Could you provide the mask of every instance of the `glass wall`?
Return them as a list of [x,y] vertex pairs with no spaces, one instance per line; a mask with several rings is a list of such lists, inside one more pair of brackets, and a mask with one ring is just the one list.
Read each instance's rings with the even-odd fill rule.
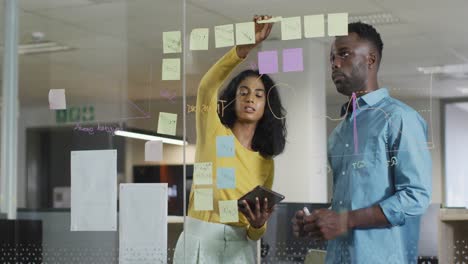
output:
[[[436,1],[421,2],[343,1],[244,1],[232,2],[209,0],[93,0],[51,1],[19,0],[18,5],[18,92],[17,175],[2,175],[3,179],[17,177],[17,194],[14,198],[17,205],[17,219],[9,219],[4,208],[0,214],[0,263],[323,263],[326,253],[330,262],[402,263],[402,258],[412,263],[439,259],[439,264],[467,260],[468,233],[465,186],[448,180],[449,172],[463,167],[459,155],[447,160],[459,144],[449,124],[462,124],[467,112],[457,111],[457,120],[448,119],[446,102],[466,96],[468,46],[465,11],[468,5],[461,1],[441,4]],[[321,212],[339,212],[344,222],[349,221],[348,212],[380,205],[385,227],[361,224],[333,238],[294,236],[292,220],[306,208],[317,218]],[[259,201],[259,212],[255,212],[255,199],[250,213],[241,198],[259,185],[281,194],[284,198],[273,210]],[[348,22],[370,23],[379,32],[383,43],[383,51],[379,54],[374,35],[366,31],[356,43],[340,42],[356,36],[348,32]],[[405,221],[396,222],[381,203],[396,195],[408,203],[397,208]],[[0,41],[4,47],[5,7],[7,0],[1,0]],[[340,91],[340,77],[354,87],[354,94]],[[410,237],[386,246],[385,241],[393,241],[395,231]],[[259,15],[272,15],[273,23],[260,23]],[[4,53],[2,48],[0,68],[12,67],[3,63]],[[363,84],[358,78],[375,74]],[[356,49],[355,43],[365,46],[365,51]],[[357,80],[346,79],[346,74],[356,76]],[[463,171],[457,177],[462,184]]]

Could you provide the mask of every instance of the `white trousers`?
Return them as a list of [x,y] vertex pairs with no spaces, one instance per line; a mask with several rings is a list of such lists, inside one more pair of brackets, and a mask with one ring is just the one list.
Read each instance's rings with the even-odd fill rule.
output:
[[174,264],[248,264],[256,262],[256,243],[247,239],[246,228],[236,227],[223,224],[207,222],[188,217],[186,219],[186,228],[179,237],[174,254]]

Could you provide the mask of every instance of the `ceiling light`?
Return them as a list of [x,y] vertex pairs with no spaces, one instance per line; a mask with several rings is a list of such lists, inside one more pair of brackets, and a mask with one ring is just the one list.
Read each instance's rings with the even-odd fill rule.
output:
[[456,89],[462,93],[464,94],[468,94],[468,87],[457,87]]
[[371,14],[352,15],[348,18],[349,22],[357,22],[359,21],[373,25],[381,25],[392,24],[401,23],[400,19],[394,16],[390,13],[373,13]]
[[425,74],[461,74],[468,73],[468,64],[451,64],[453,65],[448,65],[429,67],[418,67],[417,70]]
[[170,144],[179,145],[183,146],[188,144],[187,142],[180,139],[166,137],[158,136],[147,133],[143,133],[139,131],[132,131],[116,130],[114,135],[137,139],[146,140],[150,141],[159,140],[163,142],[164,143]]
[[[18,46],[18,54],[21,55],[28,55],[32,54],[49,53],[56,52],[73,50],[74,48],[54,42],[39,42],[37,43],[33,43],[21,45]],[[3,47],[0,47],[0,48],[3,53]]]

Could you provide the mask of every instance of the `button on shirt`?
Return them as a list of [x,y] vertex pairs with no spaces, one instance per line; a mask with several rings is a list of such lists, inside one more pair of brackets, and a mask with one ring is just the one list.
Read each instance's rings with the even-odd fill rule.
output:
[[[427,125],[421,116],[414,110],[400,101],[390,97],[387,89],[382,88],[358,98],[356,111],[345,105],[343,119],[330,135],[328,143],[328,159],[333,172],[333,191],[332,210],[339,212],[354,210],[379,205],[391,226],[386,228],[356,229],[349,231],[347,234],[328,242],[326,263],[416,263],[419,234],[419,216],[424,213],[430,201],[431,189],[432,167],[427,141]],[[356,129],[353,128],[356,121]]]

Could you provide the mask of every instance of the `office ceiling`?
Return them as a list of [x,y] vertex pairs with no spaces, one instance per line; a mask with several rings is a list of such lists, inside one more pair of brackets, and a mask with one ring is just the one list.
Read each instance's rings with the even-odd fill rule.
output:
[[[183,1],[177,0],[20,0],[20,31],[19,37],[21,45],[32,42],[32,32],[44,32],[44,40],[50,40],[72,47],[71,51],[20,56],[20,101],[22,105],[47,104],[47,94],[49,89],[67,88],[67,100],[72,103],[90,100],[105,101],[128,97],[134,101],[160,97],[159,89],[172,89],[181,95],[181,82],[161,82],[162,32],[183,29]],[[468,63],[468,17],[466,13],[468,2],[464,0],[441,1],[433,0],[394,1],[372,0],[322,0],[318,1],[302,0],[239,0],[235,1],[207,0],[187,1],[186,10],[187,31],[199,27],[213,27],[217,25],[249,21],[253,14],[269,14],[285,16],[299,16],[324,13],[347,12],[352,16],[388,13],[399,20],[395,23],[376,25],[384,40],[384,55],[380,76],[380,84],[390,88],[393,95],[403,98],[454,97],[466,96],[457,88],[468,87],[468,76],[463,74],[455,76],[433,76],[432,94],[430,88],[430,77],[417,71],[418,67]],[[209,51],[188,52],[186,61],[188,95],[194,95],[201,75],[227,49],[214,49],[214,40],[211,33]],[[327,95],[331,97],[338,96],[328,79]],[[331,38],[316,39],[328,48]],[[271,39],[280,39],[278,26],[272,33]],[[0,37],[3,43],[3,22],[1,18]],[[0,9],[3,14],[3,0]]]

